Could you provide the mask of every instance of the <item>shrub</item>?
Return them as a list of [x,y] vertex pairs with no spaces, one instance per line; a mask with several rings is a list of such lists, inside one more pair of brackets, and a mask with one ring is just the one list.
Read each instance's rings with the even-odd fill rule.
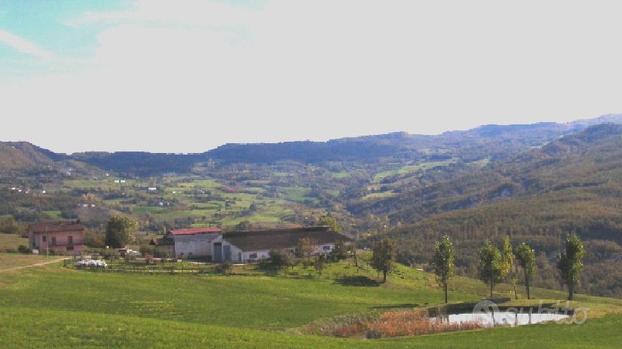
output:
[[317,256],[314,265],[314,267],[316,271],[320,275],[322,275],[322,272],[325,266],[325,264],[327,260],[326,256],[322,254],[321,254]]
[[155,256],[155,246],[144,244],[139,247],[139,252],[144,256],[150,255],[151,256]]
[[333,250],[331,251],[329,255],[329,259],[332,261],[338,261],[346,259],[348,256],[348,249],[344,242],[340,239],[335,245]]
[[216,268],[216,271],[221,274],[226,275],[227,275],[231,272],[232,268],[232,264],[228,262],[224,262],[226,263],[219,264]]
[[85,237],[85,244],[90,247],[97,248],[104,248],[105,246],[105,236],[104,234],[93,231],[87,231]]
[[104,248],[105,249],[93,249],[93,250],[98,252],[104,259],[111,260],[116,259],[120,257],[120,255],[117,250],[112,249],[108,249]]
[[383,333],[378,330],[372,329],[370,329],[366,331],[366,338],[369,339],[377,339],[382,338],[383,334]]
[[270,250],[270,256],[269,260],[272,267],[277,269],[281,269],[288,266],[293,264],[292,261],[290,254],[285,251],[272,250],[271,252]]
[[19,253],[28,254],[32,252],[27,246],[23,245],[19,245],[18,247],[18,251]]

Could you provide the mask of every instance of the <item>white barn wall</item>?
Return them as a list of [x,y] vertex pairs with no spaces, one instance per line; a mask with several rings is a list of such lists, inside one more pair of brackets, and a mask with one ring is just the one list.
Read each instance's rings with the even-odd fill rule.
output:
[[195,235],[180,235],[174,236],[175,246],[175,256],[180,257],[188,258],[191,257],[202,258],[212,256],[212,240],[215,238],[209,234],[197,234]]
[[[242,262],[245,263],[254,261],[258,261],[264,259],[268,259],[270,256],[270,250],[261,250],[257,251],[247,251],[242,254],[243,258]],[[256,254],[257,256],[258,257],[250,259],[252,254]]]
[[[262,250],[244,251],[240,249],[236,246],[231,244],[224,239],[220,240],[218,241],[214,240],[213,242],[222,242],[223,247],[226,245],[230,246],[231,252],[231,256],[232,262],[236,262],[245,263],[257,261],[264,259],[268,259],[270,256],[270,250],[268,249]],[[315,245],[312,253],[313,255],[326,254],[330,253],[334,248],[335,244],[331,243],[329,244]],[[258,255],[255,259],[250,257],[254,254]]]

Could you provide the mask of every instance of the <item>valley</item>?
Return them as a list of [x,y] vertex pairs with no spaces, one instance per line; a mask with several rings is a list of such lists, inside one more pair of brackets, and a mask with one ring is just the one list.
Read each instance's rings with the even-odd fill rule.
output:
[[484,238],[499,242],[508,234],[515,241],[529,241],[537,249],[540,273],[536,278],[537,286],[557,288],[554,265],[563,235],[575,232],[587,241],[588,257],[580,290],[598,295],[622,296],[618,264],[622,257],[622,127],[610,122],[620,121],[619,117],[608,117],[566,124],[545,123],[519,126],[484,126],[473,130],[447,133],[437,136],[419,136],[402,133],[335,140],[326,143],[298,142],[278,144],[227,145],[204,154],[85,153],[69,155],[56,154],[25,143],[5,145],[3,156],[22,160],[0,163],[0,215],[22,224],[43,219],[78,219],[89,228],[89,242],[95,246],[103,246],[102,228],[111,215],[122,214],[136,217],[145,236],[156,236],[171,228],[213,225],[227,230],[268,227],[309,226],[317,224],[326,214],[336,218],[340,230],[356,235],[361,246],[369,246],[377,239],[388,236],[399,241],[398,261],[425,268],[431,257],[431,245],[444,233],[457,240],[459,255],[457,266],[461,274],[473,276],[475,248]]

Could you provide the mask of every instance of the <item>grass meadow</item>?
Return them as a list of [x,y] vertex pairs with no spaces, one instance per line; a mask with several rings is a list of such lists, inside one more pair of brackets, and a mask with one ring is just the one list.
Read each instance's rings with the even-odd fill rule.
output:
[[[320,275],[311,268],[296,267],[272,275],[248,268],[234,268],[233,275],[185,275],[87,272],[63,268],[61,264],[10,272],[0,273],[0,347],[7,348],[191,348],[474,348],[618,348],[622,340],[622,315],[617,314],[622,306],[621,300],[580,296],[578,303],[595,309],[595,317],[582,325],[565,325],[553,324],[481,330],[379,340],[351,339],[305,335],[301,329],[309,323],[330,319],[339,315],[433,306],[442,301],[442,293],[429,274],[399,265],[386,284],[376,282],[376,274],[364,264],[359,269],[348,261],[329,265]],[[475,280],[456,278],[451,287],[450,302],[476,301],[486,294],[486,287]],[[536,297],[560,298],[564,295],[556,291],[536,290]],[[504,285],[497,294],[504,297],[510,289]]]
[[0,233],[0,251],[12,250],[16,250],[21,245],[28,246],[28,239],[15,234],[10,234]]

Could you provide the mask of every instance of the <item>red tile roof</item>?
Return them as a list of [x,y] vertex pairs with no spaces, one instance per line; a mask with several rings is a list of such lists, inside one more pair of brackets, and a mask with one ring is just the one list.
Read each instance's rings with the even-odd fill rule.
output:
[[220,233],[223,231],[219,228],[215,227],[202,227],[198,228],[176,229],[169,231],[173,235],[186,235],[207,234]]

